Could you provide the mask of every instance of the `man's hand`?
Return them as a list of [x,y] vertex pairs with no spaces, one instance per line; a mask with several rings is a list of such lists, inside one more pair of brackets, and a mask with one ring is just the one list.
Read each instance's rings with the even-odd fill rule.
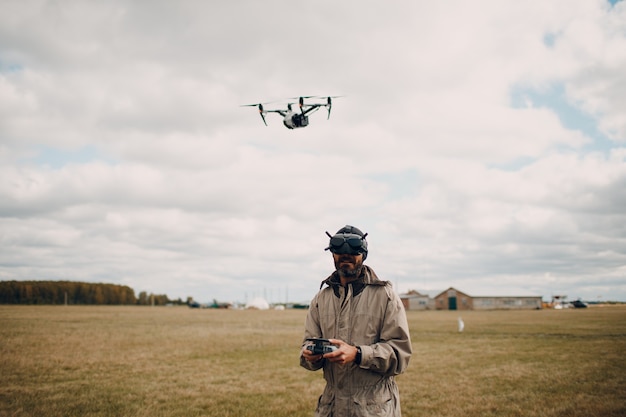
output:
[[357,348],[341,340],[337,339],[329,339],[330,343],[337,346],[337,350],[325,354],[322,356],[331,362],[339,363],[343,365],[349,363],[354,362],[357,354]]
[[320,354],[313,354],[313,352],[303,347],[302,350],[302,356],[309,362],[317,362],[323,359],[323,356]]

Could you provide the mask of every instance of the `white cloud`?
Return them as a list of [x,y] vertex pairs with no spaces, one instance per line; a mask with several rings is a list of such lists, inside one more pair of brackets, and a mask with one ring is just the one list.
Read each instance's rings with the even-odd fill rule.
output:
[[[626,299],[624,214],[626,170],[624,99],[626,48],[624,2],[556,1],[542,3],[503,1],[380,4],[323,2],[300,4],[237,2],[219,5],[192,1],[151,3],[149,7],[121,0],[98,5],[82,1],[62,3],[35,1],[7,2],[0,24],[0,279],[67,279],[120,282],[135,288],[183,298],[236,300],[267,292],[305,302],[332,268],[324,234],[351,222],[370,233],[370,265],[405,290],[411,288],[441,290],[453,285],[474,295],[567,292],[572,296]],[[265,128],[255,109],[239,105],[317,94],[337,94],[329,121],[324,110],[312,115],[310,128],[289,132],[277,114],[268,114]],[[548,91],[561,85],[566,103],[589,115],[596,129],[584,132],[563,126],[560,109],[527,101],[527,107],[512,106],[513,91]],[[87,149],[90,158],[71,157]]]

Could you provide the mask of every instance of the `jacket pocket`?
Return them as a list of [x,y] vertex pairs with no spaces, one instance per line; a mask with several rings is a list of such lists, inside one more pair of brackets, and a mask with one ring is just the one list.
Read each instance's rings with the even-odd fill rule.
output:
[[383,387],[380,386],[373,389],[362,392],[354,397],[354,404],[355,416],[360,417],[385,416],[394,416],[394,403],[392,393]]
[[317,406],[315,414],[315,417],[332,417],[332,413],[334,402],[335,397],[333,393],[325,390],[323,394],[319,397]]

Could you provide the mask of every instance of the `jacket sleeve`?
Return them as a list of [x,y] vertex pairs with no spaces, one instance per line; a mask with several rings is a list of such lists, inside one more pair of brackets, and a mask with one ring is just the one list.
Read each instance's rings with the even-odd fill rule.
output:
[[383,325],[380,335],[380,342],[371,345],[361,346],[361,361],[359,367],[388,376],[398,375],[404,372],[408,366],[409,361],[412,353],[412,348],[406,312],[398,295],[388,287],[386,288],[390,299],[387,303]]
[[[305,329],[304,336],[301,347],[304,347],[307,338],[318,338],[322,336],[322,332],[320,326],[319,316],[318,295],[316,295],[311,302],[310,305],[305,322]],[[300,365],[306,369],[314,371],[322,368],[325,361],[325,358],[317,362],[308,362],[300,353]]]

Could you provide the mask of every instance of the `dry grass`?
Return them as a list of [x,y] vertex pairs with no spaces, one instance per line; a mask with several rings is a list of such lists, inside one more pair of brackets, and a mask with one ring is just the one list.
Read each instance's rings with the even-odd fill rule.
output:
[[[266,416],[279,417],[310,416],[324,384],[321,373],[305,371],[297,365],[305,310],[269,311],[194,310],[183,307],[110,307],[0,306],[0,416]],[[466,327],[463,333],[456,331],[458,312],[408,312],[415,352],[408,371],[399,378],[404,416],[626,416],[626,308],[620,307],[556,311],[462,312]]]
[[[454,416],[624,416],[626,411],[626,309],[622,308],[595,308],[583,310],[502,311],[480,312],[438,312],[410,313],[410,318],[414,352],[410,371],[399,378],[405,415]],[[457,318],[460,314],[466,326],[463,333],[456,332]]]

